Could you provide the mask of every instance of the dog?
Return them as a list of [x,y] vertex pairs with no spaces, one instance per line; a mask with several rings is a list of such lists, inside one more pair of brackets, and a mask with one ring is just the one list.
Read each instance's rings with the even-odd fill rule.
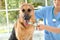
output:
[[[16,23],[15,23],[12,33],[13,34],[15,35],[11,35],[10,39],[8,40],[32,40],[33,33],[35,28],[33,25],[35,22],[34,9],[34,8],[31,4],[23,3],[20,8],[19,14],[19,18],[18,18]],[[13,31],[14,31],[14,32],[13,33]],[[15,36],[15,37],[14,38],[14,36]],[[12,37],[12,38],[11,39],[11,37]]]

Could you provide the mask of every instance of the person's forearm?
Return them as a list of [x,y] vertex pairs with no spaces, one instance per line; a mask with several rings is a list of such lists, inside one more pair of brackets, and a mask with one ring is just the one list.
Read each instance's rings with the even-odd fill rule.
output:
[[50,27],[51,26],[46,26],[44,29],[50,32],[56,33],[60,33],[60,28]]

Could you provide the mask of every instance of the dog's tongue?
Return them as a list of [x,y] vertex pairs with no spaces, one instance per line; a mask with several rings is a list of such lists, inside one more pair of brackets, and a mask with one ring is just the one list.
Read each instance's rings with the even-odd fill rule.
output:
[[24,20],[24,25],[26,26],[30,25],[28,23],[29,21],[28,20]]

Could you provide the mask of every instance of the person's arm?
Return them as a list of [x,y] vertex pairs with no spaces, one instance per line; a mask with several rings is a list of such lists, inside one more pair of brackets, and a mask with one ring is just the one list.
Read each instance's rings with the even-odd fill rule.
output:
[[45,29],[45,30],[56,33],[60,33],[60,28],[53,27],[47,26],[43,28]]
[[60,28],[53,27],[45,25],[42,25],[42,24],[38,26],[37,29],[42,30],[46,30],[50,32],[56,33],[60,33]]

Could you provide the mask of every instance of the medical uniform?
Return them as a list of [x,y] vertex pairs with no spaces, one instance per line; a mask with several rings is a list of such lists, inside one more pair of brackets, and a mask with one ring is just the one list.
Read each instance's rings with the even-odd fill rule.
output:
[[[36,19],[40,19],[43,18],[44,22],[44,24],[52,27],[59,28],[60,28],[60,13],[59,11],[57,15],[54,15],[54,6],[46,6],[48,7],[44,7],[40,9],[36,10],[35,11],[35,15]],[[45,31],[45,40],[60,40],[60,33],[56,34],[57,33],[50,32],[46,30]]]

